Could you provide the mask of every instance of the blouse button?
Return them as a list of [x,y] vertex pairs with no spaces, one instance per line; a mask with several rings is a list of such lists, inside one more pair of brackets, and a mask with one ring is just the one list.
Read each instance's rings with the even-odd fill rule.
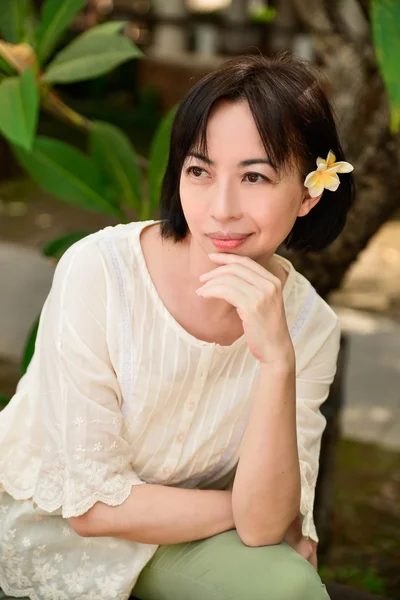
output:
[[172,470],[168,467],[164,467],[163,470],[163,471],[165,474],[169,474],[171,471]]
[[191,411],[193,411],[195,407],[195,405],[194,401],[192,401],[188,403],[188,409]]
[[180,434],[177,436],[177,440],[180,442],[183,441],[184,437],[184,434]]

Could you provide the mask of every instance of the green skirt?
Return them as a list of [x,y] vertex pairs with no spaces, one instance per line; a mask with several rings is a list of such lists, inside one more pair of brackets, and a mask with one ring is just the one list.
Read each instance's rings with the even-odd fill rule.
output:
[[[161,545],[141,572],[132,592],[131,599],[148,600],[330,600],[326,589],[314,567],[285,542],[271,546],[249,547],[242,543],[236,528],[208,538],[192,542],[168,545]],[[10,598],[5,595],[0,591],[0,599]]]
[[134,598],[141,600],[329,600],[329,595],[316,570],[310,563],[285,542],[271,546],[251,547],[244,545],[235,529],[201,540],[187,543],[160,546],[152,558],[141,572],[132,593]]

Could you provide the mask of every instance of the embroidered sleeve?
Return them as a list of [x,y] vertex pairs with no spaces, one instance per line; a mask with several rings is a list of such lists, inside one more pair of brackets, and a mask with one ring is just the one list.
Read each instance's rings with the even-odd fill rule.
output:
[[51,288],[41,314],[34,356],[28,370],[27,378],[35,427],[31,438],[7,460],[14,464],[13,480],[9,479],[9,487],[16,497],[27,497],[28,487],[33,486],[33,500],[38,507],[50,513],[58,509],[64,518],[82,515],[98,501],[113,505],[121,504],[129,495],[132,485],[144,484],[131,467],[130,447],[123,437],[123,420],[121,410],[122,396],[108,351],[108,335],[120,335],[118,313],[110,318],[107,299],[110,281],[106,279],[102,256],[95,243],[85,239],[71,247],[62,257],[56,268]]
[[321,347],[306,367],[297,375],[296,382],[297,428],[298,448],[300,463],[301,485],[300,515],[302,522],[303,535],[319,541],[313,519],[313,513],[315,489],[319,468],[319,459],[322,435],[326,426],[326,418],[321,414],[320,406],[328,397],[330,386],[333,381],[336,372],[338,355],[340,343],[340,331],[339,320]]

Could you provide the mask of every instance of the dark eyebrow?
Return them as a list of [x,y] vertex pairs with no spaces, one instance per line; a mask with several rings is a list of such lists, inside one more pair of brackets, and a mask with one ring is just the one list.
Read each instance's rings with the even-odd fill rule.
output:
[[[253,159],[247,159],[239,163],[238,166],[243,167],[258,163],[265,164],[272,166],[271,162],[269,159],[261,158],[255,158]],[[193,152],[188,154],[188,156],[191,156],[196,158],[213,167],[215,163],[207,157],[203,155],[198,153]]]

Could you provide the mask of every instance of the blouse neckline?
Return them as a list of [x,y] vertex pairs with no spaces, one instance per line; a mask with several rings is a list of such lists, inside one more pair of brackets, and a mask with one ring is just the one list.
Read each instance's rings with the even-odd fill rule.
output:
[[[139,265],[143,272],[145,284],[159,311],[163,317],[175,330],[178,334],[188,342],[193,345],[204,348],[216,349],[220,352],[226,352],[233,351],[244,343],[246,339],[245,332],[231,344],[226,346],[215,342],[208,342],[197,338],[191,334],[179,324],[165,306],[160,297],[149,272],[144,255],[140,239],[140,235],[144,228],[153,224],[161,222],[161,220],[147,220],[139,222],[139,226],[135,230],[135,234],[133,238]],[[285,258],[279,255],[274,253],[274,257],[283,267],[288,272],[288,276],[282,290],[283,301],[286,308],[295,277],[295,269],[291,262]]]

